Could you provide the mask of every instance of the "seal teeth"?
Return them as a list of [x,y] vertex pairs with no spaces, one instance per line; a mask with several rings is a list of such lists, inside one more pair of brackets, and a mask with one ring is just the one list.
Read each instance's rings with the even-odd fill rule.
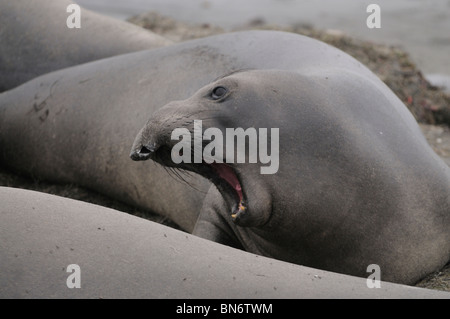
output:
[[231,215],[231,216],[233,219],[234,220],[246,211],[247,208],[244,205],[243,200],[241,200],[238,205],[238,207]]

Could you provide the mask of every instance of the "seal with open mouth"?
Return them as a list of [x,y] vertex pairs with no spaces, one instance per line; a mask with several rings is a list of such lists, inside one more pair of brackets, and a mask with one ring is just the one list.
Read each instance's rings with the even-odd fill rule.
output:
[[[310,72],[298,72],[275,70],[246,70],[226,76],[204,87],[188,99],[172,102],[156,111],[138,135],[133,146],[131,156],[133,160],[153,160],[163,165],[196,172],[214,183],[206,197],[194,231],[196,235],[255,253],[294,263],[367,278],[367,267],[372,264],[380,265],[382,280],[410,284],[445,265],[450,258],[450,169],[429,147],[412,115],[391,91],[364,75],[339,68],[318,68]],[[177,141],[172,140],[171,134],[175,128],[186,128],[192,133],[194,120],[202,120],[204,128],[279,128],[279,171],[274,174],[260,174],[260,165],[252,163],[173,163],[170,152]]]
[[[353,70],[375,80],[375,76],[357,61],[339,50],[319,41],[296,34],[271,31],[244,31],[197,39],[155,49],[124,54],[75,66],[46,74],[0,94],[0,164],[24,175],[47,181],[76,184],[155,213],[172,221],[185,231],[192,232],[200,211],[203,200],[211,184],[199,175],[188,172],[181,176],[186,182],[179,182],[166,172],[172,170],[160,165],[134,162],[129,159],[129,150],[137,132],[156,111],[171,101],[183,100],[192,95],[199,89],[224,74],[243,69],[276,69],[303,72],[313,71],[317,68],[337,67]],[[88,32],[93,31],[83,22]]]
[[[199,174],[211,181],[220,191],[228,206],[227,210],[234,223],[241,225],[262,225],[269,219],[271,212],[271,196],[268,188],[263,186],[263,180],[259,175],[260,167],[252,164],[233,164],[227,163],[225,158],[221,158],[219,162],[207,163],[204,158],[201,163],[194,163],[194,159],[186,163],[174,164],[172,157],[172,148],[178,141],[171,139],[172,131],[177,128],[186,127],[190,132],[194,132],[194,119],[201,118],[204,126],[217,128],[225,132],[226,128],[233,127],[245,128],[250,127],[262,127],[266,120],[274,115],[269,103],[259,105],[258,116],[249,117],[253,103],[245,105],[236,96],[240,91],[246,89],[230,75],[223,78],[220,85],[209,85],[199,91],[190,99],[179,102],[172,102],[154,113],[150,120],[137,137],[130,155],[132,159],[137,161],[151,159],[165,166],[191,171]],[[225,154],[228,150],[224,147],[221,153]],[[248,180],[249,171],[254,171]],[[248,158],[248,144],[245,150]],[[250,211],[259,212],[251,215]],[[252,186],[247,189],[247,183]],[[241,72],[231,72],[236,74]],[[253,98],[257,98],[256,94]]]

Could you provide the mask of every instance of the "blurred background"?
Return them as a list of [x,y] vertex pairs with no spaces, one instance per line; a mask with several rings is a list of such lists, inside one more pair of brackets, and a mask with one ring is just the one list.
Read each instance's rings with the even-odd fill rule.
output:
[[[177,20],[188,23],[216,25],[228,30],[256,21],[283,26],[296,25],[308,25],[315,28],[341,31],[352,37],[383,44],[391,44],[399,46],[408,52],[418,67],[433,84],[446,86],[450,90],[450,0],[295,0],[74,0],[79,4],[88,9],[124,20],[132,16],[149,11],[154,11]],[[370,3],[377,3],[381,9],[381,29],[369,29],[366,25],[367,16],[366,9]]]

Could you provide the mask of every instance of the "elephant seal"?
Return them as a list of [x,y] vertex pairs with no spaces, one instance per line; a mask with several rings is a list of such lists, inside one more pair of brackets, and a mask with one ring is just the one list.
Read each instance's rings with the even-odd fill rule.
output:
[[130,52],[160,47],[172,43],[172,42],[160,36],[126,22],[103,16],[81,8],[81,29],[69,29],[66,22],[70,14],[66,8],[74,2],[66,0],[44,0],[38,1],[18,0],[14,1],[6,0],[0,0],[0,74],[0,92],[13,88],[37,76],[59,69],[103,58]]
[[319,41],[295,34],[271,31],[249,31],[226,34],[194,40],[159,48],[120,55],[56,71],[34,79],[16,88],[0,94],[0,163],[16,172],[51,182],[77,184],[135,206],[152,211],[168,218],[188,232],[193,230],[205,196],[211,183],[199,175],[180,173],[185,182],[178,182],[177,171],[173,172],[157,164],[135,163],[129,159],[129,150],[137,133],[155,111],[171,101],[185,99],[193,94],[200,88],[226,73],[242,69],[266,69],[297,70],[301,72],[315,71],[318,67],[352,70],[372,80],[386,90],[385,86],[366,68],[357,61],[341,51]]
[[368,289],[365,279],[347,276],[273,260],[231,248],[184,233],[153,222],[96,205],[32,191],[0,187],[0,283],[0,298],[181,298],[185,299],[198,298],[236,299],[263,298],[450,298],[450,293],[436,291],[381,282],[381,289]]
[[[450,169],[430,148],[412,115],[398,98],[385,86],[360,72],[339,67],[324,67],[319,63],[305,62],[310,68],[299,71],[273,70],[245,70],[228,75],[205,86],[186,100],[171,102],[154,113],[138,135],[132,149],[131,157],[135,160],[151,159],[163,165],[195,172],[209,179],[214,184],[206,197],[194,231],[196,235],[257,254],[297,264],[362,277],[366,276],[367,265],[378,264],[384,281],[413,284],[428,274],[442,268],[450,259]],[[235,154],[241,153],[246,160],[243,164],[228,160],[228,154],[209,164],[205,158],[197,163],[189,159],[178,164],[174,163],[172,150],[179,141],[171,135],[175,129],[184,128],[195,133],[194,120],[203,120],[203,132],[210,128],[220,129],[224,137],[229,128],[255,129],[279,128],[279,170],[272,174],[261,174],[261,164],[249,163],[250,141],[241,150],[234,145]]]

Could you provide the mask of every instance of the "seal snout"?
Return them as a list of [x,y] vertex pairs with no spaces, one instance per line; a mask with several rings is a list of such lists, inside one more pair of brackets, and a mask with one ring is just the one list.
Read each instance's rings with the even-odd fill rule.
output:
[[154,152],[155,153],[158,148],[159,147],[155,144],[149,144],[145,145],[142,145],[131,152],[130,156],[132,160],[137,161],[148,160],[151,156]]

